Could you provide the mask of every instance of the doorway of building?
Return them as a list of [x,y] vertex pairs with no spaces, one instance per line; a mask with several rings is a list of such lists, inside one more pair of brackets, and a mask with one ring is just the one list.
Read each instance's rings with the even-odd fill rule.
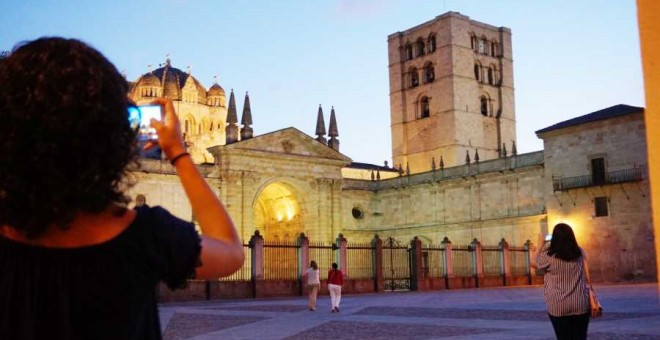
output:
[[293,242],[303,231],[301,209],[298,197],[293,187],[287,183],[281,182],[276,182],[268,185],[262,190],[257,199],[255,205],[255,228],[261,232],[264,237],[265,241],[286,241]]

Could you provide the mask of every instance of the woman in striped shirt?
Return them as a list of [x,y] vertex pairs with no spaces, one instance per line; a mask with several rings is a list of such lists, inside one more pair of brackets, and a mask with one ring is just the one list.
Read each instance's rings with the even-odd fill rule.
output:
[[[588,293],[584,271],[585,254],[578,245],[574,234],[570,226],[564,223],[560,223],[555,226],[553,230],[551,241],[545,241],[542,247],[538,247],[535,259],[535,268],[545,270],[543,295],[547,306],[549,316],[558,340],[571,339],[586,339],[590,313]],[[543,238],[539,239],[539,244],[543,244]]]

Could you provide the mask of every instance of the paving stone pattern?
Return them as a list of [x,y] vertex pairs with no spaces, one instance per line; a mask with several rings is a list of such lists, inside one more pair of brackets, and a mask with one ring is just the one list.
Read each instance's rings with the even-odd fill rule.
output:
[[[306,297],[268,299],[254,299],[164,304],[159,307],[164,339],[286,339],[290,340],[313,339],[439,339],[554,340],[554,334],[543,303],[541,287],[519,287],[449,290],[426,292],[401,292],[342,296],[340,313],[331,313],[329,297],[320,296],[316,312],[308,311]],[[604,317],[590,320],[589,340],[660,340],[660,303],[657,284],[598,286],[599,298],[605,307]]]
[[390,339],[429,339],[450,337],[460,335],[477,335],[483,333],[489,333],[503,331],[496,329],[486,329],[462,327],[400,324],[375,323],[335,321],[326,323],[308,330],[286,338],[288,340],[321,339]]

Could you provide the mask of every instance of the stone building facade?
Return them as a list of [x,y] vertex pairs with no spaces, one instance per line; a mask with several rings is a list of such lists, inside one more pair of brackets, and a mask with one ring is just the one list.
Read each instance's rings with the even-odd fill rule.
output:
[[556,124],[536,133],[544,141],[545,189],[549,227],[564,221],[572,226],[581,245],[587,250],[593,278],[597,280],[614,281],[623,278],[648,277],[654,273],[655,257],[647,168],[647,152],[643,108],[624,105],[618,105]]
[[[328,141],[320,107],[315,138],[293,127],[256,136],[243,133],[252,120],[247,97],[248,117],[239,132],[232,92],[228,107],[209,105],[210,89],[203,104],[200,86],[196,102],[186,104],[185,97],[174,97],[183,122],[191,115],[196,123],[206,118],[221,128],[202,125],[199,135],[186,135],[190,147],[207,147],[195,159],[207,180],[225,204],[245,242],[258,230],[266,240],[292,241],[302,232],[313,242],[334,242],[340,233],[351,242],[367,242],[377,234],[383,239],[392,237],[405,245],[415,236],[425,245],[439,245],[445,237],[455,244],[467,244],[476,239],[485,245],[496,245],[504,238],[511,246],[521,246],[528,240],[534,242],[560,221],[568,222],[576,228],[579,241],[589,255],[596,281],[615,281],[655,277],[653,238],[650,216],[642,109],[619,106],[564,122],[538,132],[545,144],[544,150],[518,155],[515,146],[515,125],[510,30],[479,23],[457,13],[447,13],[416,27],[389,37],[393,167],[356,163],[339,151],[339,140],[334,107],[331,115]],[[131,195],[144,194],[149,205],[162,205],[181,218],[195,220],[172,166],[165,160],[144,159],[141,170],[133,172],[138,182],[131,190]],[[404,88],[412,67],[422,70],[426,64],[433,67],[433,80]],[[606,182],[569,188],[570,177],[593,176],[593,167],[603,167],[598,170]],[[428,117],[417,117],[415,100],[429,98]],[[146,74],[134,84],[133,97],[140,93]],[[401,61],[401,53],[407,56],[408,43],[413,47],[411,60]],[[609,215],[594,217],[597,203],[601,215],[604,203]],[[424,53],[417,56],[414,49],[420,41],[424,44]],[[625,177],[614,184],[609,174]],[[487,98],[484,115],[481,111],[481,98]],[[193,104],[201,109],[199,116],[192,113]],[[619,174],[632,170],[631,179]],[[493,68],[492,83],[488,73]]]

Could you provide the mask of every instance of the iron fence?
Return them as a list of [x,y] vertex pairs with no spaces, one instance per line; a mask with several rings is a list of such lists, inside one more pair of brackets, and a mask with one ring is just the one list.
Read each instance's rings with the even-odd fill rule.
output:
[[511,246],[509,247],[510,273],[511,275],[516,276],[529,275],[529,266],[527,257],[529,251],[525,246],[519,247]]
[[299,246],[296,242],[284,241],[269,241],[268,243],[264,242],[264,280],[293,280],[298,279],[298,252]]
[[[322,273],[326,272],[330,269],[333,262],[338,262],[335,256],[335,250],[338,249],[334,243],[330,245],[321,243],[315,243],[309,242],[309,259],[316,261],[320,271]],[[321,278],[323,279],[323,275],[321,274]]]
[[410,266],[410,252],[408,247],[400,245],[396,240],[390,238],[387,242],[388,243],[383,245],[382,250],[383,261],[382,262],[382,269],[384,284],[384,290],[389,290],[393,291],[398,290],[405,290],[410,289],[410,279],[411,275]]
[[[420,259],[413,258],[412,245],[402,244],[392,238],[388,238],[383,243],[378,261],[375,244],[366,243],[347,243],[345,247],[346,265],[344,271],[350,279],[377,279],[376,263],[380,262],[384,289],[392,291],[406,289],[411,289],[413,268],[420,266],[421,278],[444,278],[450,270],[457,277],[474,277],[477,273],[476,266],[479,259],[485,276],[503,276],[505,263],[511,276],[530,276],[529,261],[529,250],[527,246],[508,246],[507,262],[504,261],[504,251],[501,246],[463,245],[454,245],[449,255],[444,245],[432,245],[420,244]],[[263,243],[263,280],[298,280],[301,270],[307,267],[309,263],[300,263],[300,257],[304,248],[298,241],[269,241]],[[333,262],[340,263],[340,250],[338,244],[330,243],[310,242],[307,247],[309,260],[315,260],[322,272],[330,269]],[[253,245],[244,244],[245,260],[244,265],[235,274],[219,279],[223,281],[252,281],[255,270],[253,266]],[[480,247],[481,255],[478,259],[475,247]],[[452,268],[445,267],[451,262]],[[451,261],[447,261],[447,256],[451,256]]]
[[474,251],[471,245],[466,246],[452,246],[452,258],[453,272],[454,276],[461,277],[471,277],[476,275],[473,252]]
[[571,189],[587,187],[600,185],[621,183],[639,181],[643,180],[644,168],[640,167],[635,168],[606,172],[604,180],[600,181],[594,181],[593,175],[587,175],[563,178],[553,178],[553,191],[565,191]]
[[498,276],[503,274],[502,251],[500,246],[482,246],[481,250],[483,265],[483,274],[486,276]]
[[421,251],[422,257],[422,277],[428,277],[435,278],[444,277],[446,272],[445,265],[445,251],[444,246],[430,245],[422,245]]
[[364,279],[373,278],[375,275],[375,268],[374,249],[371,244],[356,244],[352,245],[347,245],[346,252],[347,260],[347,264],[350,269],[349,273],[351,279]]

